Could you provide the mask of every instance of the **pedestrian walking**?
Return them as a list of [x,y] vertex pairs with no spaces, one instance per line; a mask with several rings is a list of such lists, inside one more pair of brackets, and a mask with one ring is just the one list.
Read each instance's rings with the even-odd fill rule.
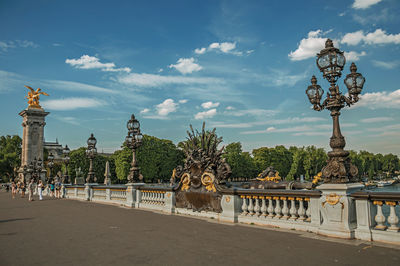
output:
[[24,198],[26,189],[25,184],[25,182],[21,182],[20,184],[21,194],[21,198]]
[[14,199],[17,192],[17,187],[14,181],[13,181],[11,185],[12,191],[12,198]]
[[51,197],[54,197],[54,192],[55,188],[54,181],[52,181],[50,185],[51,195]]
[[39,180],[37,187],[38,187],[39,200],[42,200],[43,199],[42,194],[44,187],[42,180]]
[[33,201],[33,195],[34,185],[34,181],[35,180],[31,179],[28,185],[28,195],[29,201]]

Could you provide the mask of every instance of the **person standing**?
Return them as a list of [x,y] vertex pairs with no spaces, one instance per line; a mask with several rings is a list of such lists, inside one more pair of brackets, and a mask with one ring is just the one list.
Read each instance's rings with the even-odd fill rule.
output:
[[43,192],[44,186],[42,180],[39,180],[37,188],[38,188],[39,200],[42,200],[43,199],[42,194],[42,190]]
[[34,185],[34,181],[35,180],[31,179],[28,185],[28,195],[29,201],[33,201],[33,195]]

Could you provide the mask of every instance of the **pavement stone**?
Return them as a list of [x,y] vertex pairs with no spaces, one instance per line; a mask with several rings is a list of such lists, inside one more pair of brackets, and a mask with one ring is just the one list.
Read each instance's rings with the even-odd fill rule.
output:
[[364,265],[400,265],[400,256],[399,247],[352,240],[325,239],[314,234],[262,228],[257,226],[217,223],[213,220],[198,219],[176,215],[168,215],[147,211],[74,200],[46,198],[42,201],[36,200],[30,203],[27,198],[11,199],[11,193],[0,191],[0,265],[212,265]]

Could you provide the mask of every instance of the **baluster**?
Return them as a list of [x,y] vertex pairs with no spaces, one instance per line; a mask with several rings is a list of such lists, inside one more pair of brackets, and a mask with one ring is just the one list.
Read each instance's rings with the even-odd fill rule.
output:
[[385,217],[382,212],[382,208],[383,202],[381,201],[374,201],[373,204],[377,206],[377,213],[375,217],[375,220],[377,224],[375,227],[375,229],[382,230],[384,230],[388,227],[384,225],[385,219],[386,221]]
[[253,200],[251,196],[247,196],[247,197],[249,200],[248,210],[250,215],[253,216],[254,214],[254,207]]
[[255,206],[254,210],[257,217],[261,215],[260,210],[261,210],[259,202],[259,200],[258,196],[253,196],[253,198],[255,201]]
[[267,210],[268,212],[268,217],[273,218],[274,216],[274,211],[272,197],[268,196],[270,197],[266,197],[267,200],[268,198],[268,202],[269,201]]
[[299,205],[298,214],[299,216],[298,220],[303,221],[305,220],[305,214],[304,203],[302,198],[297,198],[295,199],[299,201]]
[[396,202],[394,201],[386,201],[386,205],[390,206],[390,214],[388,218],[388,222],[390,225],[388,229],[388,230],[395,231],[399,231],[399,228],[397,224],[399,223],[399,219],[396,214],[395,210]]
[[291,197],[287,198],[291,201],[290,214],[291,215],[290,218],[292,220],[296,220],[297,218],[297,211],[295,202],[295,198],[293,197]]
[[280,219],[282,217],[281,210],[283,209],[281,209],[279,197],[274,197],[272,198],[276,201],[275,210],[274,208],[275,214],[276,214],[274,218]]
[[247,215],[248,213],[248,209],[246,197],[242,195],[243,196],[239,196],[241,197],[243,202],[242,207],[242,213],[243,215]]
[[262,204],[261,208],[262,216],[266,217],[267,215],[267,210],[266,201],[265,197],[261,196],[263,197],[260,197],[262,201]]
[[282,219],[286,219],[286,221],[289,217],[289,209],[287,205],[287,198],[285,197],[280,197],[281,200],[283,200],[283,204],[282,213],[283,214]]
[[311,209],[310,202],[310,198],[306,198],[303,200],[307,201],[307,208],[306,213],[307,219],[304,221],[308,222],[311,222]]

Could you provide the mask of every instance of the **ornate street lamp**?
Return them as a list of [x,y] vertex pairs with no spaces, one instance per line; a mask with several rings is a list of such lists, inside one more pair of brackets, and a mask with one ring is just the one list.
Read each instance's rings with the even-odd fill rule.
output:
[[65,175],[64,173],[62,183],[68,183],[69,181],[68,165],[70,160],[69,153],[70,155],[70,150],[67,144],[63,150],[63,154],[64,156],[63,160],[65,165]]
[[322,170],[322,175],[325,183],[346,183],[354,181],[358,173],[357,167],[352,164],[349,157],[349,152],[344,150],[345,144],[345,140],[341,133],[339,122],[340,111],[345,105],[350,106],[359,100],[358,96],[361,92],[365,81],[365,79],[360,73],[356,73],[357,69],[356,65],[352,63],[350,69],[351,73],[347,75],[344,81],[348,89],[348,96],[344,96],[339,90],[339,88],[336,84],[337,80],[341,77],[342,71],[346,61],[343,52],[333,46],[332,40],[328,39],[325,45],[325,49],[321,50],[317,57],[317,66],[323,74],[323,77],[330,82],[330,87],[326,97],[322,104],[320,102],[324,92],[321,87],[317,84],[317,80],[314,75],[311,80],[311,85],[307,88],[306,93],[315,111],[320,111],[326,108],[330,111],[333,121],[333,133],[329,143],[332,151],[328,152],[328,159],[327,164]]
[[52,170],[54,166],[54,157],[52,153],[51,152],[48,156],[48,160],[47,165],[48,166],[50,171],[48,181],[48,183],[52,181]]
[[96,144],[97,143],[96,139],[93,134],[92,132],[91,135],[87,141],[88,146],[86,152],[87,157],[90,159],[90,163],[88,175],[86,179],[87,184],[88,183],[95,182],[97,181],[97,179],[93,170],[93,160],[95,157],[97,153]]
[[[26,171],[24,167],[24,171],[29,174],[30,174],[30,178],[34,178],[34,181],[37,182],[40,177],[40,175],[42,171],[42,160],[39,158],[37,161],[36,156],[33,161],[30,162],[26,169]],[[25,177],[25,181],[28,181],[30,180],[26,180],[26,178]]]
[[125,139],[125,145],[132,150],[132,154],[133,154],[131,165],[130,172],[128,176],[128,183],[132,183],[136,181],[142,181],[143,177],[140,174],[140,169],[138,166],[136,159],[136,149],[140,147],[142,143],[143,136],[140,131],[140,124],[139,122],[135,117],[133,113],[130,120],[127,123],[128,134]]

